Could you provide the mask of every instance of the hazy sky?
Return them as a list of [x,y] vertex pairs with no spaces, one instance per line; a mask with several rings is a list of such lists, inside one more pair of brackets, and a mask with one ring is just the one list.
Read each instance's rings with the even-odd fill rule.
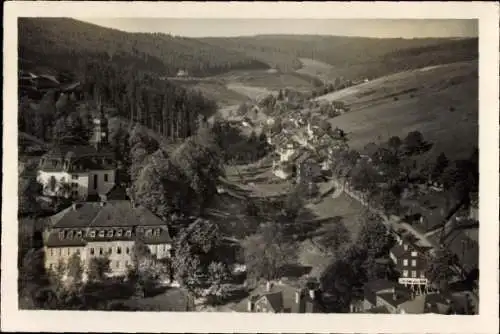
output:
[[478,37],[478,27],[477,20],[439,19],[401,19],[397,20],[391,19],[213,19],[149,18],[79,18],[77,19],[104,26],[131,32],[161,32],[179,36],[196,37],[244,36],[262,34],[307,34],[376,37],[400,37],[404,38],[423,37]]

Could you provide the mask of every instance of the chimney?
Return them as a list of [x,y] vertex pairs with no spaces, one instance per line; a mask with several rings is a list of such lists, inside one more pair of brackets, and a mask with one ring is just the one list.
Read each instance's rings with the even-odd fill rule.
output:
[[309,289],[309,295],[312,300],[316,299],[315,298],[315,290],[313,289]]
[[252,312],[253,310],[253,303],[251,299],[252,298],[249,298],[247,304],[247,310],[248,312]]

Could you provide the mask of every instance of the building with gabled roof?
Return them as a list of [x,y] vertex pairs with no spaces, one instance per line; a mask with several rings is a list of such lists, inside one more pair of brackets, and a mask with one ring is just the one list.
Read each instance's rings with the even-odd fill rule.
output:
[[240,312],[280,313],[324,313],[324,308],[321,303],[321,297],[320,292],[312,288],[302,288],[283,283],[273,284],[269,281],[264,289],[258,288],[248,297],[239,302],[234,308],[235,311]]
[[100,111],[93,121],[93,132],[89,143],[66,143],[57,145],[40,159],[37,175],[37,180],[43,187],[43,195],[53,197],[64,197],[79,200],[85,200],[90,196],[106,195],[114,187],[116,175],[116,164],[114,152],[108,146],[108,123],[101,106]]
[[172,242],[166,222],[161,219],[145,208],[125,199],[109,200],[103,199],[99,202],[92,202],[76,203],[50,218],[50,224],[44,232],[45,266],[47,270],[53,270],[61,263],[66,263],[73,254],[79,253],[85,272],[91,259],[98,257],[107,257],[110,261],[110,275],[125,275],[132,262],[132,249],[136,240],[139,239],[147,245],[152,255],[158,259],[170,257],[171,246]]

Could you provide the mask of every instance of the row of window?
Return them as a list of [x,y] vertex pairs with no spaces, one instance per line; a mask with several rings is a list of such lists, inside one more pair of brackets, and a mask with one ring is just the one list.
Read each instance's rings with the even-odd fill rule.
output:
[[[103,173],[104,178],[104,182],[108,182],[109,176],[106,172],[104,175]],[[79,175],[72,175],[72,179],[74,180],[78,180],[79,179]]]
[[[106,251],[104,247],[96,248],[90,248],[89,252],[92,256],[97,254],[100,256],[112,254],[114,252],[117,254],[122,254],[122,247],[118,246],[116,247],[109,247]],[[76,253],[80,253],[79,249],[65,248],[50,248],[50,255],[52,256],[56,255],[56,254],[60,256],[65,255],[69,256]],[[165,252],[168,250],[167,245],[154,245],[150,248],[152,254],[156,254],[158,252]],[[130,248],[126,246],[125,250],[125,254],[130,254]]]
[[[92,230],[87,233],[87,236],[91,238],[95,238],[97,234],[97,236],[101,238],[105,237],[110,238],[116,237],[118,238],[124,236],[128,238],[132,236],[132,229],[125,230],[121,229],[114,230],[110,229],[111,230],[103,230],[95,231],[97,230]],[[59,238],[61,239],[68,238],[66,239],[79,238],[83,238],[83,231],[59,231]],[[156,228],[154,229],[147,229],[144,233],[146,237],[159,237],[161,233],[161,228]]]
[[[120,269],[121,267],[121,261],[113,261],[110,263],[110,267],[113,268]],[[124,261],[124,265],[123,268],[127,268],[129,265],[129,261]],[[49,264],[49,269],[51,270],[55,269],[53,263]]]
[[[416,267],[417,265],[417,260],[413,259],[411,261],[411,265],[412,267]],[[403,261],[403,265],[406,266],[408,266],[408,259],[404,259]]]
[[[412,272],[411,270],[411,278],[417,278],[417,271],[413,270]],[[409,272],[408,270],[404,270],[402,274],[403,277],[408,278]],[[425,278],[425,276],[424,272],[421,272],[420,274],[420,278]]]

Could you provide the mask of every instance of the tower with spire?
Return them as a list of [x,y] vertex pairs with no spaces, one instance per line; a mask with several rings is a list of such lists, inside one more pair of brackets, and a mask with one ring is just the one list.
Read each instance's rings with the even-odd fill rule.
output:
[[90,139],[90,144],[97,149],[104,147],[108,144],[108,137],[109,133],[108,128],[108,121],[106,117],[104,111],[103,106],[99,101],[98,108],[98,112],[97,116],[93,120],[93,131],[92,135]]

